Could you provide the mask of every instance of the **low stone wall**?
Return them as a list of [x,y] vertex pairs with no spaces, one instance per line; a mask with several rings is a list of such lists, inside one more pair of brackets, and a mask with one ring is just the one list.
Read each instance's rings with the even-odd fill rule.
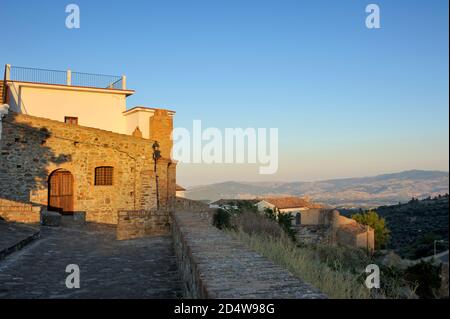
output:
[[209,205],[202,202],[201,201],[193,200],[181,197],[176,197],[175,204],[175,210],[178,212],[193,212],[200,215],[205,218],[211,223],[214,215],[216,213],[217,209],[213,208],[210,208]]
[[166,211],[156,211],[138,210],[136,211],[120,211],[118,214],[118,220],[116,234],[116,238],[119,240],[124,240],[143,237],[151,235],[160,235],[169,233],[169,213]]
[[292,227],[296,232],[296,236],[298,241],[303,243],[314,244],[330,244],[331,240],[330,236],[329,227],[322,225],[311,225],[307,226],[298,225]]
[[184,297],[189,298],[284,298],[316,299],[327,297],[316,289],[295,277],[286,270],[276,265],[264,257],[248,248],[244,244],[212,226],[207,218],[193,212],[178,211],[171,214],[171,227],[178,264],[184,287]]
[[12,221],[22,223],[40,223],[40,216],[41,206],[34,206],[31,204],[14,201],[0,198],[0,218],[8,221]]
[[303,211],[301,211],[301,224],[304,225],[330,225],[339,213],[337,210],[323,209],[316,209],[312,208],[314,209],[310,209]]
[[188,199],[183,197],[176,197],[175,205],[175,209],[178,211],[199,212],[215,212],[216,210],[209,207],[209,205],[204,203],[200,201]]

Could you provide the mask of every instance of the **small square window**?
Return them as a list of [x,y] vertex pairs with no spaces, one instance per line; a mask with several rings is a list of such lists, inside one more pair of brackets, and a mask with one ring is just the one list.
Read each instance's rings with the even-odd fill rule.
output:
[[78,117],[70,117],[66,116],[65,119],[65,123],[70,124],[72,124],[77,125],[78,123]]
[[107,166],[103,166],[105,167],[96,167],[95,170],[95,185],[113,185],[113,167]]

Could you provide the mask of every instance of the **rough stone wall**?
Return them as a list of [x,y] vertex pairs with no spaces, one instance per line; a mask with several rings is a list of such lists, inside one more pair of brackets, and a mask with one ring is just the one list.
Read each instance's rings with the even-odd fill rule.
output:
[[293,227],[296,231],[296,236],[299,242],[306,243],[311,244],[309,243],[317,244],[321,243],[322,244],[327,244],[331,243],[330,238],[329,226],[320,225],[298,226],[297,225]]
[[338,228],[336,232],[336,242],[342,244],[340,245],[345,245],[353,247],[356,247],[357,242],[356,239],[356,235],[349,231],[343,228]]
[[149,135],[151,142],[158,141],[162,157],[167,158],[171,158],[171,154],[173,143],[172,137],[173,125],[173,113],[167,110],[157,109],[149,120],[150,122],[150,130]]
[[4,81],[2,80],[0,80],[0,104],[6,103],[6,99],[5,101],[3,100],[4,86]]
[[[67,124],[60,122],[11,112],[3,121],[3,134],[0,143],[0,200],[0,211],[2,215],[14,220],[14,211],[12,203],[35,206],[48,206],[48,180],[51,173],[61,168],[70,171],[74,179],[74,211],[85,211],[87,221],[116,224],[118,220],[118,210],[156,210],[156,181],[154,169],[152,142],[148,140],[97,129]],[[175,164],[168,158],[161,158],[157,163],[157,169],[161,209],[169,209],[174,206],[175,196]],[[113,166],[113,186],[94,186],[95,168],[99,166]],[[23,218],[23,213],[15,215],[18,221]]]
[[7,221],[11,221],[23,223],[39,223],[40,219],[40,215],[41,207],[39,206],[34,206],[31,204],[23,203],[6,199],[0,198],[0,219],[3,219]]
[[169,211],[154,211],[140,210],[138,211],[120,211],[118,214],[118,221],[116,233],[116,238],[119,240],[124,240],[143,237],[151,235],[160,235],[169,233]]
[[314,209],[310,209],[303,211],[300,212],[301,216],[301,224],[304,225],[330,225],[340,213],[336,210],[324,209],[320,209],[312,208]]
[[316,289],[295,277],[286,270],[277,266],[261,255],[247,248],[244,244],[212,226],[207,219],[196,213],[179,211],[171,214],[172,219],[171,227],[178,264],[184,287],[184,297],[189,298],[257,298],[266,299],[271,298],[314,299],[327,297]]

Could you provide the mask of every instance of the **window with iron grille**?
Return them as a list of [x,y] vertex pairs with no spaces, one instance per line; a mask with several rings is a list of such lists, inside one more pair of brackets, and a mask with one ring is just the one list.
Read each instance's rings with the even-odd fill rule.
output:
[[95,185],[113,185],[113,167],[108,166],[104,166],[102,167],[96,167],[95,170]]

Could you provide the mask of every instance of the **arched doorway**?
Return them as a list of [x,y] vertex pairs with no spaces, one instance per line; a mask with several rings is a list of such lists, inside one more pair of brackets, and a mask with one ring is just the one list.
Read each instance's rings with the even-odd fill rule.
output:
[[63,214],[68,214],[73,213],[73,176],[69,171],[65,170],[55,170],[50,176],[48,182],[48,209],[53,211],[57,211]]

